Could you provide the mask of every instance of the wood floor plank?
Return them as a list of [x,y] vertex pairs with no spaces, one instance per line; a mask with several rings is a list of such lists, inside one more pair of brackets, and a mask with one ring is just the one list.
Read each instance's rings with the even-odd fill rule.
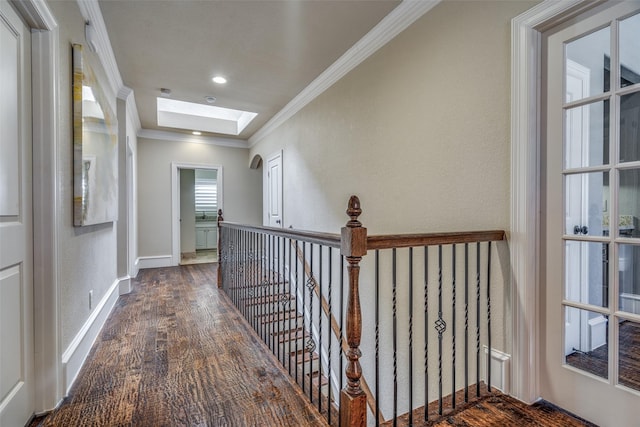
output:
[[226,295],[217,288],[215,264],[200,264],[169,268],[142,270],[133,285],[134,291],[120,298],[91,352],[70,394],[61,407],[48,416],[41,425],[47,426],[318,426],[327,425],[290,380],[246,322],[232,306]]

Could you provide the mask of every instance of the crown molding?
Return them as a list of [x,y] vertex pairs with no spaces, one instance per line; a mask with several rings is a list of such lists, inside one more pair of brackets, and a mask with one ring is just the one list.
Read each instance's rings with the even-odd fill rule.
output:
[[97,39],[96,42],[96,52],[103,66],[113,92],[117,93],[124,84],[119,71],[111,45],[101,11],[97,0],[77,0],[80,11],[84,19],[94,27]]
[[137,134],[141,129],[141,124],[139,116],[137,110],[137,106],[135,101],[134,90],[126,86],[122,86],[119,90],[117,94],[117,98],[121,99],[126,101],[127,114],[132,121]]
[[141,123],[138,112],[133,91],[124,85],[115,57],[102,14],[99,5],[98,0],[76,0],[83,18],[87,21],[94,27],[97,38],[96,42],[97,48],[97,54],[103,66],[110,85],[113,91],[119,98],[127,100],[127,113],[136,127],[136,131],[141,130]]
[[384,18],[368,33],[348,50],[335,62],[314,80],[263,126],[249,138],[249,147],[252,147],[289,119],[348,73],[404,30],[410,25],[438,4],[442,0],[403,0],[395,9]]
[[243,139],[237,139],[217,137],[198,136],[175,132],[147,129],[140,129],[137,134],[137,137],[142,138],[161,140],[175,142],[198,143],[225,147],[245,149],[249,149],[248,141]]

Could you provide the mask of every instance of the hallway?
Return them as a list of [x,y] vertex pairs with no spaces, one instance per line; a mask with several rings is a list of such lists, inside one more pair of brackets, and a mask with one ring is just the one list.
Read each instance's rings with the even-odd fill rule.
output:
[[207,425],[226,426],[303,426],[324,425],[317,413],[290,382],[270,353],[216,285],[216,264],[203,264],[171,268],[142,270],[133,284],[133,292],[120,298],[91,352],[68,397],[60,408],[44,420],[43,426],[203,426]]

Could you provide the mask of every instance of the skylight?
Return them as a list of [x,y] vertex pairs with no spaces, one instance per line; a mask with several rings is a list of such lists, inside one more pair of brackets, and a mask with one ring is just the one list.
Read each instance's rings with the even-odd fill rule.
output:
[[159,126],[183,129],[211,132],[232,135],[239,135],[244,129],[257,115],[257,113],[187,102],[157,97],[157,120]]

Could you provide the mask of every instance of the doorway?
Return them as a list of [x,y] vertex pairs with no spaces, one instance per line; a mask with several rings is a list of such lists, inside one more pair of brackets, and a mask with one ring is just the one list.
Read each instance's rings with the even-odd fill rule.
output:
[[640,317],[632,302],[640,299],[640,295],[633,284],[640,265],[640,153],[638,149],[640,118],[638,104],[640,89],[640,2],[610,3],[604,4],[544,33],[542,39],[545,57],[543,97],[545,101],[543,113],[541,173],[541,261],[540,318],[541,334],[540,397],[600,425],[637,426],[636,408],[640,403],[640,370],[635,364],[640,352]]
[[172,221],[173,227],[172,240],[172,259],[173,265],[178,265],[217,262],[217,248],[218,244],[217,227],[218,210],[223,208],[223,175],[221,166],[211,165],[179,164],[175,162],[172,166],[173,189],[172,194]]

